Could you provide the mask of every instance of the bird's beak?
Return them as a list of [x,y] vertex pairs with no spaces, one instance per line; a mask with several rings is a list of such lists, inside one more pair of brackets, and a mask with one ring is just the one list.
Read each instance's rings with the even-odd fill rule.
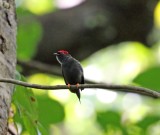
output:
[[57,53],[53,53],[53,55],[59,55]]

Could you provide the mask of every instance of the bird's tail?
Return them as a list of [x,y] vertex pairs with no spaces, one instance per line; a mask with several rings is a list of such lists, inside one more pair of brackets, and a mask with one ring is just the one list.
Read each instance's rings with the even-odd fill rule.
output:
[[75,92],[78,98],[80,103],[81,103],[80,99],[81,97],[79,88],[78,90],[75,91],[77,92]]

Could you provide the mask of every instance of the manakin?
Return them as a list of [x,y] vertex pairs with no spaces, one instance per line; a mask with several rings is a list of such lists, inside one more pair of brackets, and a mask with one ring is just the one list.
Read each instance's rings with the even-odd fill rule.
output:
[[[56,55],[56,58],[61,65],[62,73],[65,82],[68,86],[71,92],[76,94],[80,102],[81,95],[80,94],[80,89],[78,87],[79,84],[84,84],[84,76],[82,67],[79,61],[72,57],[67,51],[63,50],[60,50],[56,53],[53,54]],[[77,85],[77,89],[73,89],[75,90],[70,89],[70,85]],[[81,90],[83,90],[82,88]]]

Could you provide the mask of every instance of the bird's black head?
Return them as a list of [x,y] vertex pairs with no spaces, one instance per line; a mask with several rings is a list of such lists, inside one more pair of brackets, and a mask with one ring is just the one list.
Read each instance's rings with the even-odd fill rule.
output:
[[56,58],[60,64],[61,64],[67,61],[71,56],[68,52],[69,51],[62,50],[60,50],[56,53],[53,54],[56,55]]

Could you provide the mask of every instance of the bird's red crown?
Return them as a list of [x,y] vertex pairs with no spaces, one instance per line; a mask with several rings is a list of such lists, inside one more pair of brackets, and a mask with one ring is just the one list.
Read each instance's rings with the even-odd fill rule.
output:
[[61,53],[67,55],[65,54],[69,54],[68,51],[63,50],[59,50],[58,53]]

